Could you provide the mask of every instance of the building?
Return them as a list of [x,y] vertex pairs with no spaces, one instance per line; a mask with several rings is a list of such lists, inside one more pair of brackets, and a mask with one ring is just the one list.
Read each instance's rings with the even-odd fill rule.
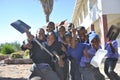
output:
[[[81,26],[85,26],[85,27],[89,33],[89,31],[93,31],[93,30],[97,32],[100,35],[101,39],[102,47],[105,47],[103,46],[105,39],[105,35],[106,37],[107,32],[111,25],[115,25],[120,27],[120,8],[119,10],[120,6],[120,0],[76,0],[76,1],[72,17],[72,24],[73,22],[76,27]],[[119,45],[120,47],[120,34],[117,38]]]

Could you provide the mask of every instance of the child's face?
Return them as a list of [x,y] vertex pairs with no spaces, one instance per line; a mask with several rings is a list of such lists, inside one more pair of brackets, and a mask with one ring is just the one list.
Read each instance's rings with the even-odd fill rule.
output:
[[85,40],[85,36],[86,36],[85,30],[82,30],[78,31],[79,38],[82,40]]
[[65,39],[65,41],[67,45],[71,44],[71,37],[66,36]]
[[47,38],[47,42],[50,47],[55,41],[56,40],[54,34],[53,33],[49,33],[48,37]]
[[65,29],[63,28],[59,28],[59,31],[58,32],[60,37],[63,37],[65,33]]
[[36,34],[37,38],[41,40],[44,38],[45,34],[44,29],[39,29]]
[[98,38],[94,38],[91,43],[91,45],[94,47],[92,48],[98,49],[100,45],[100,42]]

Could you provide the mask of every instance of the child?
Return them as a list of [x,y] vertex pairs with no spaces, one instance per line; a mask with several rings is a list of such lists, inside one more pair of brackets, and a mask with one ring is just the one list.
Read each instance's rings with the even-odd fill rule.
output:
[[80,65],[82,68],[81,67],[82,71],[81,69],[82,72],[81,72],[83,75],[83,80],[105,80],[104,76],[101,74],[98,67],[97,68],[91,65],[90,62],[93,57],[94,56],[95,56],[96,51],[101,48],[100,44],[100,40],[98,35],[93,31],[89,33],[89,40],[90,46],[85,48],[87,49],[84,50],[84,55],[81,59]]
[[119,56],[118,51],[118,44],[116,40],[110,40],[110,38],[107,38],[107,40],[105,46],[106,51],[107,49],[107,53],[106,57],[107,57],[104,64],[104,71],[106,75],[111,79],[109,80],[120,80],[119,76],[117,74],[114,70],[116,66]]

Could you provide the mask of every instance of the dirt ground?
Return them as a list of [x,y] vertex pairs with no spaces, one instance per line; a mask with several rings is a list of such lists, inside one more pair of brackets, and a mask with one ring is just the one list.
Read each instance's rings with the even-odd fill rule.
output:
[[11,65],[4,64],[0,65],[0,80],[27,80],[27,79],[30,74],[30,70],[29,72],[31,65],[32,64],[20,64],[12,65],[14,64]]
[[[30,75],[30,71],[29,71],[32,64],[20,64],[12,65],[14,64],[10,65],[4,64],[0,64],[0,80],[27,80],[28,76]],[[120,76],[120,63],[118,63],[115,70]],[[100,67],[101,72],[105,75],[103,69],[103,63]],[[107,78],[106,76],[106,79],[107,80],[110,80],[108,79]]]

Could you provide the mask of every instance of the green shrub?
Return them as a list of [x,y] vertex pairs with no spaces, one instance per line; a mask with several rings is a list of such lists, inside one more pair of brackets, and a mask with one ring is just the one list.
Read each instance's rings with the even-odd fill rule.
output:
[[16,51],[14,49],[10,44],[7,43],[3,45],[1,49],[1,53],[6,54],[10,54]]
[[9,54],[17,51],[21,51],[20,45],[21,47],[20,42],[19,44],[16,40],[15,42],[9,43],[4,43],[0,44],[0,52],[4,54]]
[[20,54],[16,52],[17,53],[12,53],[10,57],[13,58],[22,58],[24,57]]

